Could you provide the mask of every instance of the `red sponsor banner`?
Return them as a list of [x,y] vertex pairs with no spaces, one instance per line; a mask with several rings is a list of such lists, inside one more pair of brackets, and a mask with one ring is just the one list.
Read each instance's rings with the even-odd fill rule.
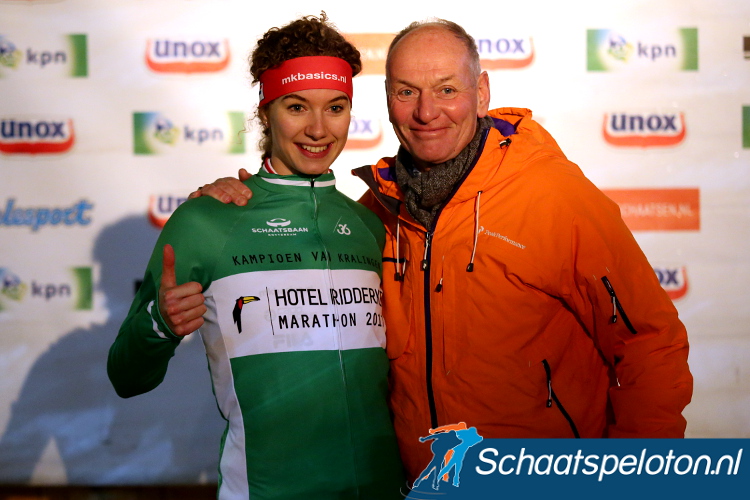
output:
[[388,48],[395,35],[387,33],[357,33],[355,34],[344,34],[345,38],[356,47],[360,51],[363,67],[360,75],[371,74],[385,75],[385,65]]
[[371,138],[349,138],[347,142],[345,147],[347,150],[356,149],[367,149],[377,147],[382,141],[382,132],[381,130],[377,137]]
[[655,189],[611,189],[603,190],[604,194],[617,203],[620,207],[622,218],[632,231],[668,231],[681,230],[696,231],[700,230],[700,202],[699,189],[695,188],[669,189]]

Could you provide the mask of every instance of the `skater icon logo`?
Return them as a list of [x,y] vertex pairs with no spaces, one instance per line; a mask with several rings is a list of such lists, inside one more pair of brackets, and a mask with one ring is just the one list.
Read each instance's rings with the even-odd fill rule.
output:
[[[417,490],[427,479],[433,490],[438,490],[447,483],[459,488],[461,470],[468,450],[483,440],[483,437],[479,435],[475,427],[468,427],[464,421],[459,423],[446,425],[430,430],[428,436],[418,438],[422,442],[431,441],[431,449],[433,457],[427,466],[419,475],[413,485],[413,490]],[[421,491],[427,491],[423,484]]]

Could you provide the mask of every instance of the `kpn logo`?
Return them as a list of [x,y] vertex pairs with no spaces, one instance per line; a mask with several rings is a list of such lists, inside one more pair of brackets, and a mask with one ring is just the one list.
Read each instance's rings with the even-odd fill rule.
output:
[[[423,443],[429,442],[433,457],[424,469],[417,477],[412,487],[412,493],[421,491],[426,492],[430,491],[424,486],[428,483],[432,490],[448,490],[452,487],[456,488],[460,486],[460,477],[465,457],[469,449],[482,441],[483,437],[479,435],[475,427],[468,427],[465,422],[446,425],[430,430],[428,435],[418,439]],[[411,493],[408,498],[419,498]]]
[[675,111],[661,112],[617,112],[605,113],[602,130],[605,141],[613,146],[645,148],[675,146],[684,141],[686,134],[685,113]]
[[623,33],[608,29],[587,29],[587,71],[613,71],[632,68],[648,69],[659,67],[673,70],[692,71],[698,70],[698,28],[679,28],[669,31],[638,33]]
[[160,73],[206,73],[222,71],[228,66],[230,58],[230,48],[228,40],[192,40],[160,38],[147,40],[145,60],[147,65],[152,71]]
[[52,155],[65,153],[71,149],[75,141],[75,136],[73,124],[73,120],[69,118],[35,117],[0,117],[0,153],[11,155]]
[[33,45],[25,44],[21,47],[20,42],[7,35],[0,34],[0,77],[5,77],[15,73],[32,72],[42,72],[58,76],[79,77],[88,77],[88,57],[87,34],[71,34],[48,38],[43,41]]
[[189,151],[209,151],[221,154],[243,154],[245,150],[244,137],[243,133],[245,120],[244,112],[229,112],[211,117],[202,119],[201,123],[195,123],[187,120],[181,121],[175,121],[167,115],[159,112],[134,112],[133,117],[133,123],[134,155],[154,155],[171,153],[178,150]]
[[35,279],[24,280],[8,268],[0,267],[0,311],[26,307],[31,307],[35,309],[42,304],[48,305],[59,304],[67,308],[75,310],[91,310],[93,306],[93,280],[91,267],[71,267],[53,277],[51,276],[44,280]]

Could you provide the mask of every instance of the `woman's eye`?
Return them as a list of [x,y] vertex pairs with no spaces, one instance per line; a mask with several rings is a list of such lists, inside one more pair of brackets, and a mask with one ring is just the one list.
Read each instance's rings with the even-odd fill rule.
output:
[[344,109],[344,107],[340,105],[334,105],[330,107],[331,111],[335,113],[339,113],[343,111]]
[[288,109],[293,112],[300,112],[303,110],[303,106],[299,104],[293,104],[289,106]]

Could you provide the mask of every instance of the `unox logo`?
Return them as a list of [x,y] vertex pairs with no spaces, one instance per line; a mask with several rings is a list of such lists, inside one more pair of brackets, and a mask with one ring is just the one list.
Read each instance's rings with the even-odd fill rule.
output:
[[68,303],[75,310],[91,310],[93,306],[93,288],[92,269],[88,267],[74,267],[68,269],[65,278],[54,280],[47,280],[41,281],[34,279],[27,283],[21,280],[17,275],[6,268],[0,268],[0,310],[4,310],[11,303],[4,299],[8,299],[15,303],[25,302],[27,298],[30,304],[37,304],[42,301],[46,303],[55,302]]
[[18,118],[0,118],[0,152],[6,154],[60,154],[69,151],[73,146],[75,139],[73,119]]
[[612,145],[620,147],[639,147],[643,148],[673,146],[683,142],[686,134],[685,113],[638,113],[617,112],[604,114],[603,133],[605,141]]
[[228,66],[230,58],[229,40],[196,40],[192,41],[161,39],[148,39],[146,53],[145,57],[147,66],[155,72],[170,73],[194,73],[217,72],[223,70]]
[[413,485],[413,491],[417,489],[424,481],[432,477],[431,486],[433,490],[439,490],[443,483],[448,483],[457,488],[460,484],[460,474],[467,451],[484,439],[479,435],[475,427],[468,427],[464,421],[456,424],[445,425],[428,431],[429,435],[418,438],[423,443],[429,441],[433,457],[430,462],[418,476]]
[[149,201],[148,218],[152,225],[160,229],[163,228],[169,218],[176,209],[176,208],[187,200],[187,197],[176,195],[151,195]]
[[383,132],[381,121],[375,118],[361,117],[352,117],[349,128],[348,136],[348,140],[345,147],[348,149],[364,149],[376,147],[382,142]]
[[30,47],[20,50],[15,42],[0,34],[0,77],[8,73],[2,70],[7,69],[14,71],[37,69],[47,71],[53,68],[59,70],[71,77],[88,77],[88,61],[87,55],[88,51],[86,34],[62,35],[61,40],[57,47],[48,47],[44,48]]
[[698,70],[698,28],[679,28],[672,32],[662,33],[624,34],[608,29],[587,29],[587,71],[610,71],[624,68],[629,66],[650,67],[656,64],[684,71]]
[[242,112],[229,112],[220,117],[215,117],[212,124],[207,123],[199,125],[188,123],[177,124],[164,114],[157,112],[134,112],[133,117],[133,150],[135,155],[150,155],[168,153],[182,147],[201,149],[208,149],[229,154],[241,154],[245,152],[244,137],[241,133],[244,129],[245,118]]
[[683,266],[661,266],[653,268],[658,278],[661,286],[666,291],[668,296],[673,300],[679,299],[685,296],[688,290],[688,282],[686,268]]
[[475,37],[479,53],[481,66],[486,70],[511,69],[523,68],[531,65],[534,59],[534,51],[532,37],[487,38]]

